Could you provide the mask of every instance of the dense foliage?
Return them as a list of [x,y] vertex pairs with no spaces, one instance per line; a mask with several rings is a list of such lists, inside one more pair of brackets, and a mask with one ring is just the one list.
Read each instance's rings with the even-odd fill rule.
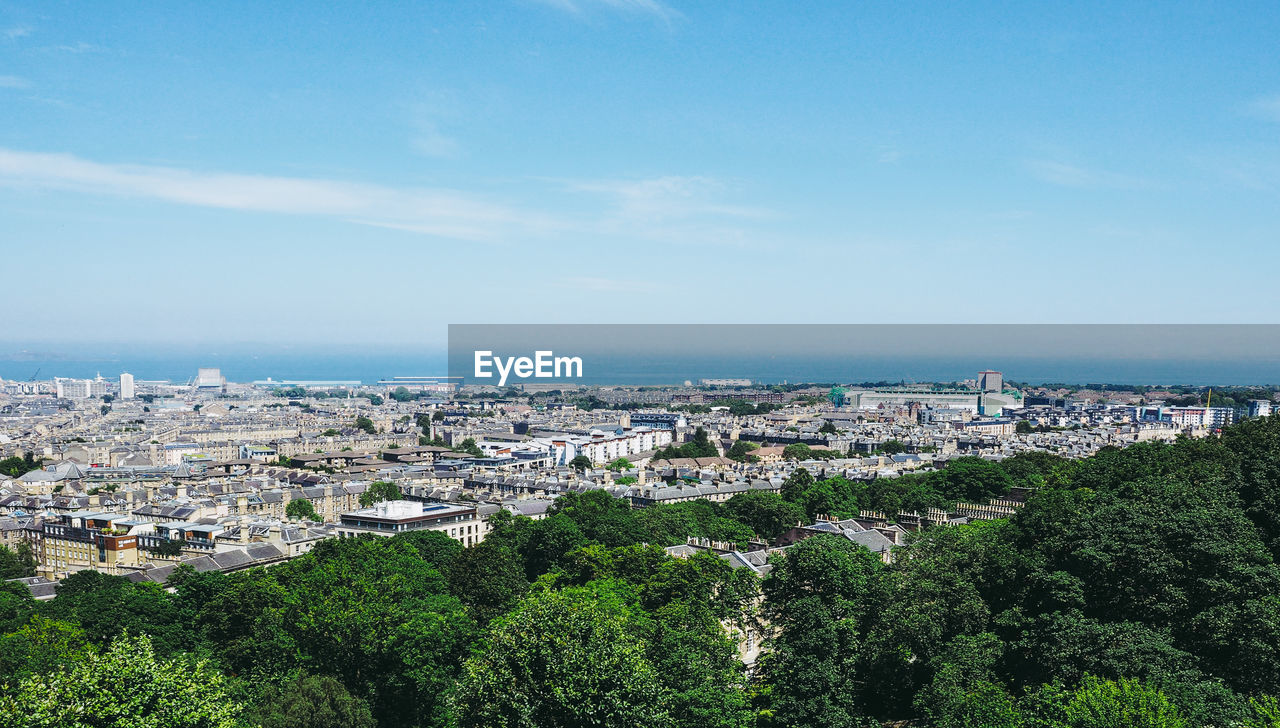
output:
[[698,426],[693,437],[690,441],[678,446],[669,445],[657,451],[654,456],[653,460],[668,460],[682,458],[703,458],[719,456],[719,451],[710,440],[708,435],[704,428]]
[[22,456],[14,455],[0,460],[0,473],[13,478],[17,478],[29,472],[40,469],[43,463],[43,458],[36,458],[33,453],[27,452]]
[[[963,457],[939,472],[863,483],[796,470],[780,493],[749,492],[721,504],[697,501],[637,510],[601,491],[565,494],[541,521],[499,512],[483,543],[467,548],[436,532],[325,541],[311,553],[276,567],[225,574],[178,570],[172,591],[87,571],[71,576],[51,602],[35,603],[21,585],[0,582],[0,725],[361,726],[638,726],[687,727],[867,726],[909,720],[921,726],[1035,728],[1277,726],[1280,720],[1280,456],[1280,417],[1230,427],[1221,438],[1109,449],[1078,463],[1039,453],[995,463]],[[695,536],[730,542],[776,537],[817,514],[852,515],[869,507],[890,513],[1000,495],[1015,486],[1036,489],[1025,507],[1009,519],[930,529],[914,536],[889,565],[841,536],[816,536],[772,557],[772,572],[763,580],[710,554],[675,560],[660,549]],[[750,675],[739,662],[733,635],[768,624],[765,652]]]

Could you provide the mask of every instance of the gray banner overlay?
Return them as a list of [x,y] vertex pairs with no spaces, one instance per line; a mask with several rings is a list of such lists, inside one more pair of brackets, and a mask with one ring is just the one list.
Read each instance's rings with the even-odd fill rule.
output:
[[840,383],[956,381],[972,377],[980,369],[1002,370],[1006,379],[1029,382],[1164,384],[1270,384],[1280,382],[1280,325],[824,325],[584,324],[580,325],[458,324],[449,326],[448,375],[460,383],[505,386],[563,383],[582,384],[670,385],[709,379],[750,379],[753,383],[808,382]]

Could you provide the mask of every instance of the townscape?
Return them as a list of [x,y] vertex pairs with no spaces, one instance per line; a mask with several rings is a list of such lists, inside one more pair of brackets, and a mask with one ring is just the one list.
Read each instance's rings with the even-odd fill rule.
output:
[[[797,604],[833,598],[831,617],[849,608],[855,631],[866,629],[869,580],[890,579],[877,589],[919,589],[919,564],[962,558],[967,549],[1047,506],[1122,452],[1164,460],[1257,422],[1275,434],[1270,388],[1028,386],[1009,383],[995,370],[958,383],[763,385],[740,379],[705,380],[673,387],[459,387],[446,378],[398,377],[378,382],[228,382],[217,369],[203,369],[187,383],[108,379],[5,382],[0,387],[0,520],[12,645],[25,644],[8,663],[19,675],[34,670],[40,646],[68,630],[76,642],[102,640],[103,659],[130,660],[120,650],[165,656],[208,638],[228,674],[257,674],[264,656],[235,655],[263,617],[245,614],[209,633],[228,597],[201,590],[261,589],[262,580],[339,569],[295,595],[295,609],[324,610],[326,589],[346,593],[345,579],[384,581],[423,570],[447,584],[468,634],[492,620],[486,649],[539,649],[519,636],[519,619],[568,618],[571,631],[607,589],[659,588],[628,572],[642,563],[698,585],[681,603],[701,625],[680,649],[705,651],[712,700],[733,706],[682,705],[689,686],[650,686],[668,698],[619,697],[640,725],[697,724],[712,709],[722,725],[803,725],[832,710],[852,721],[915,716],[945,725],[1045,709],[1020,704],[992,679],[942,689],[943,673],[898,678],[906,683],[866,694],[865,681],[892,679],[879,668],[851,666],[818,705],[789,691],[790,670],[815,669]],[[413,639],[454,639],[446,655],[419,656],[388,670],[437,670],[436,683],[352,673],[300,644],[262,684],[248,711],[225,696],[227,713],[278,726],[299,718],[288,710],[274,715],[270,703],[287,699],[298,710],[335,710],[354,725],[495,725],[513,718],[514,701],[531,700],[561,717],[570,707],[529,684],[530,696],[490,695],[505,668],[481,651],[455,676],[474,635],[429,631]],[[937,634],[921,652],[994,649],[971,641],[989,638],[935,618]],[[296,614],[273,628],[292,645],[305,618],[340,651],[351,649],[326,616]],[[1227,707],[1182,700],[1182,711],[1218,721],[1270,708],[1240,699]],[[185,638],[166,637],[176,609],[190,610],[204,626]],[[790,580],[837,578],[837,595],[811,594]],[[415,563],[365,575],[359,563],[405,557]],[[850,646],[821,660],[863,660],[869,647]],[[218,672],[190,689],[226,695]],[[884,610],[908,607],[877,591]],[[656,656],[628,669],[653,670],[663,659]],[[358,659],[386,661],[385,645]],[[605,652],[618,648],[615,638],[600,636]],[[1171,682],[1165,693],[1195,686]],[[429,598],[411,588],[404,599]]]
[[916,3],[645,0],[493,0],[489,2],[1,2],[0,13],[0,513],[0,728],[1280,728],[1280,298],[1272,288],[1280,185],[1280,6],[1273,2]]
[[[864,483],[945,469],[952,460],[974,458],[996,462],[1024,452],[1083,458],[1105,447],[1206,436],[1239,418],[1270,415],[1270,396],[1226,406],[1168,406],[1152,396],[1178,397],[1174,392],[1096,392],[1086,396],[1007,389],[999,372],[983,371],[973,380],[946,385],[754,387],[744,379],[705,380],[698,387],[599,387],[527,392],[474,387],[462,392],[445,379],[399,377],[370,386],[321,382],[228,384],[218,369],[203,369],[189,383],[137,382],[127,373],[115,379],[9,382],[2,385],[3,452],[14,468],[0,478],[3,544],[35,559],[34,592],[48,598],[59,580],[83,568],[163,583],[177,565],[189,562],[200,569],[236,570],[297,557],[323,539],[408,529],[441,530],[467,547],[482,540],[496,511],[541,518],[559,495],[600,490],[634,508],[699,500],[720,503],[753,490],[776,494],[795,469]],[[1023,492],[978,502],[923,504],[888,514],[879,502],[857,514],[886,527],[891,521],[918,525],[1007,515]],[[374,483],[389,484],[416,505],[389,511],[372,505]]]

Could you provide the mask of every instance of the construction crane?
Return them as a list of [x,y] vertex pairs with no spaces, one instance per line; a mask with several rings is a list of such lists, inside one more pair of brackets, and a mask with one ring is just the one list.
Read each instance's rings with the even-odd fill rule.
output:
[[31,376],[27,381],[32,382],[36,381],[36,378],[41,370],[42,369],[38,367],[36,371]]

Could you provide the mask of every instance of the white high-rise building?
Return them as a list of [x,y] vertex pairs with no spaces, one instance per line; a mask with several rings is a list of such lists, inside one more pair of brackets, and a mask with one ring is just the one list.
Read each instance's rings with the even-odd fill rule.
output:
[[199,368],[195,382],[196,388],[219,388],[225,385],[225,379],[218,368]]
[[86,399],[92,396],[92,380],[86,380],[55,378],[56,396],[61,399]]
[[1001,393],[1003,389],[1003,380],[1001,372],[989,370],[985,370],[978,373],[978,388],[984,392]]
[[134,398],[135,394],[134,381],[133,375],[123,372],[120,376],[119,386],[120,398],[123,400],[128,400]]
[[89,397],[100,397],[109,393],[109,382],[99,374],[93,380],[89,380]]

